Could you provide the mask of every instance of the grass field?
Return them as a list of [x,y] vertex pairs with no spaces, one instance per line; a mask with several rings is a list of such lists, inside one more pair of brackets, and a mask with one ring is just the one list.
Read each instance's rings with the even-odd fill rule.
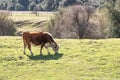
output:
[[51,17],[53,17],[54,12],[36,12],[39,14],[37,16],[30,11],[13,11],[11,12],[9,17],[13,20],[15,25],[17,29],[17,31],[48,31],[48,24]]
[[29,11],[13,11],[12,10],[10,18],[11,17],[14,21],[18,21],[29,20],[34,21],[45,20],[49,20],[51,16],[52,17],[54,13],[55,12],[37,12],[37,17],[34,13],[33,15],[33,12]]
[[0,80],[120,80],[120,39],[102,39],[98,40],[86,39],[80,39],[82,40],[76,39],[56,39],[57,43],[60,44],[60,49],[59,54],[55,55],[54,54],[52,50],[51,51],[51,55],[47,55],[47,52],[44,48],[43,51],[43,56],[39,56],[39,47],[32,47],[34,54],[34,55],[35,56],[31,57],[28,50],[27,51],[27,55],[24,55],[22,52],[23,48],[22,39],[21,37],[9,37],[5,36],[7,37],[0,37]]

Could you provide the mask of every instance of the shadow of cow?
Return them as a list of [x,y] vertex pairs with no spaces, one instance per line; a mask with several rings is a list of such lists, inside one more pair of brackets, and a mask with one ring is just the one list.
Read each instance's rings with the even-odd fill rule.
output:
[[63,56],[63,54],[59,54],[61,53],[52,55],[51,54],[49,55],[38,55],[32,56],[26,55],[30,58],[28,59],[35,60],[57,60]]

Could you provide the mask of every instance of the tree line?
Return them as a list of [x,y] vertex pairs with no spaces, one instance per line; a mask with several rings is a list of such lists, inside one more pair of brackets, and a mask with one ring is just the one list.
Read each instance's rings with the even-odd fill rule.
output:
[[[4,10],[19,11],[55,11],[63,7],[64,7],[77,4],[84,5],[89,5],[90,4],[90,0],[0,0],[0,10]],[[93,6],[97,7],[100,5],[96,3],[97,4],[93,4]]]

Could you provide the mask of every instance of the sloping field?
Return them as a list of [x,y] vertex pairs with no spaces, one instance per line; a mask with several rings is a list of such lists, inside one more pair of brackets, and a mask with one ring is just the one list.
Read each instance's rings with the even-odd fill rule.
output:
[[[8,13],[10,14],[12,19],[15,21],[29,20],[36,20],[38,19],[39,21],[39,19],[44,20],[49,20],[49,17],[52,17],[54,12],[44,12],[40,11],[40,13],[38,10],[37,15],[33,12],[31,11],[12,11]],[[37,19],[36,19],[36,18],[37,18]]]
[[11,11],[10,13],[9,11],[10,17],[14,22],[15,25],[17,29],[17,31],[47,31],[48,24],[51,17],[53,17],[54,12],[37,12],[37,14],[33,13],[35,12],[29,11]]
[[70,39],[56,39],[57,43],[61,44],[60,45],[60,49],[59,54],[55,55],[54,54],[52,50],[51,51],[51,55],[47,55],[47,52],[44,48],[43,51],[43,56],[39,56],[39,47],[32,47],[34,54],[34,55],[35,56],[31,57],[28,50],[27,51],[27,55],[24,55],[22,52],[23,48],[22,39],[21,37],[0,37],[0,80],[120,80],[120,39],[104,39],[96,40],[84,39],[80,40]]

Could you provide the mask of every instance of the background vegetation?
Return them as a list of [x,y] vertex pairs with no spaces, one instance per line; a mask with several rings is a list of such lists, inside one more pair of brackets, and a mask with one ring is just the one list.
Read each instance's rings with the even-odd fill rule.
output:
[[[14,24],[17,28],[17,30],[21,28],[21,27],[25,29],[26,30],[25,28],[31,29],[31,31],[34,27],[37,31],[48,31],[54,35],[54,37],[61,38],[93,38],[97,39],[104,38],[109,38],[113,37],[118,38],[120,37],[120,4],[119,6],[120,1],[118,0],[106,0],[108,1],[100,0],[95,1],[89,0],[16,0],[6,1],[5,0],[1,1],[1,3],[2,7],[4,2],[4,7],[6,4],[7,8],[5,9],[8,9],[8,3],[9,4],[11,3],[15,5],[10,7],[9,8],[10,9],[19,11],[26,10],[34,11],[28,14],[35,14],[33,15],[28,15],[27,14],[28,18],[24,17],[26,16],[25,11],[22,16],[22,18],[20,15],[16,16],[10,11],[8,11],[11,16],[9,17],[13,19],[14,19]],[[36,12],[38,8],[37,9],[38,5],[40,8],[38,11],[40,10],[45,11],[57,11],[53,13],[55,13],[56,14],[51,16],[51,13],[45,13],[48,14],[48,18],[44,15],[39,14],[39,12]],[[55,7],[55,5],[59,5],[56,8],[57,9],[53,8],[53,6]],[[20,18],[24,20],[19,21],[17,21],[18,19],[20,20]],[[26,27],[22,27],[22,25],[24,26]],[[30,18],[29,19],[29,20],[26,19]],[[42,14],[44,14],[43,12]],[[36,17],[36,21],[35,19]],[[42,28],[41,26],[42,24]],[[13,8],[15,9],[12,9]]]
[[51,19],[51,23],[49,29],[52,34],[57,37],[62,38],[98,38],[96,39],[103,38],[109,38],[114,37],[118,38],[120,34],[120,13],[119,8],[120,10],[118,3],[120,3],[119,1],[113,1],[107,0],[103,5],[98,8],[96,8],[92,6],[80,5],[76,5],[68,7],[64,9],[59,10],[58,13],[56,13],[54,18]]
[[27,10],[32,11],[36,10],[39,11],[55,11],[62,7],[65,7],[78,4],[81,5],[92,5],[96,7],[100,6],[99,5],[104,3],[104,1],[99,0],[97,4],[96,2],[91,3],[92,0],[1,0],[0,3],[0,9],[5,10],[10,10],[14,11],[12,10],[19,11],[29,11]]
[[9,13],[5,12],[0,12],[0,36],[11,35],[15,35],[16,29],[13,23],[14,23],[13,20],[8,17],[9,15]]

